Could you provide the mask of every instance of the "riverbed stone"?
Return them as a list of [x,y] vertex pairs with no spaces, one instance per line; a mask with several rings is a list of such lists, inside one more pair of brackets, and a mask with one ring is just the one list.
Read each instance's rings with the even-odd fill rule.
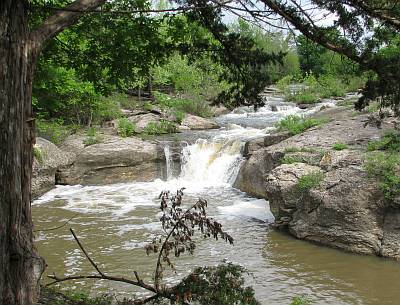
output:
[[[76,151],[76,158],[71,167],[60,168],[57,174],[57,183],[62,184],[99,184],[115,182],[134,181],[149,181],[159,177],[161,163],[164,159],[164,156],[157,144],[141,140],[140,138],[134,137],[122,138],[117,136],[107,135],[101,143],[88,146]],[[67,141],[71,146],[71,143],[77,144],[78,140]]]
[[219,128],[218,124],[217,124],[212,120],[189,114],[185,114],[185,116],[181,124],[183,126],[185,126],[192,130],[212,129]]

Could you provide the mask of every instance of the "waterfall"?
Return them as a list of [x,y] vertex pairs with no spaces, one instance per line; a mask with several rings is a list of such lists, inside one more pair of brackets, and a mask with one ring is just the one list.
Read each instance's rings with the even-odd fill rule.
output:
[[204,184],[233,183],[239,170],[239,166],[242,160],[241,150],[242,142],[237,139],[221,138],[223,139],[204,140],[206,139],[198,139],[195,144],[188,145],[182,149],[182,159],[180,179],[186,181],[197,182],[200,184]]
[[173,161],[172,156],[169,145],[167,143],[164,147],[164,152],[166,164],[166,179],[169,180],[173,178]]

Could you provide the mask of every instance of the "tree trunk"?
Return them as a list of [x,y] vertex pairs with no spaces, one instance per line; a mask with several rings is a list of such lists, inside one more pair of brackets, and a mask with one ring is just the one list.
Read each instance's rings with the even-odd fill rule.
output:
[[28,39],[27,16],[27,3],[22,0],[0,0],[0,7],[0,167],[0,305],[29,305],[34,304],[37,293],[37,282],[44,265],[43,261],[37,254],[33,242],[33,226],[31,214],[31,197],[30,193],[32,169],[32,147],[35,141],[31,102],[33,70],[37,53],[35,46]]

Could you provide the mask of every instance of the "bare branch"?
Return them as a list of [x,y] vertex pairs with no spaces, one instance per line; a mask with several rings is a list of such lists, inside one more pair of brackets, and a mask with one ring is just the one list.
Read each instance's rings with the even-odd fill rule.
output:
[[70,228],[70,232],[71,232],[75,240],[78,244],[78,245],[84,254],[91,264],[96,270],[100,275],[104,277],[104,275],[102,271],[101,271],[97,265],[90,257],[79,240],[72,228]]
[[32,7],[48,9],[48,10],[59,11],[79,13],[90,13],[103,14],[128,15],[140,13],[157,13],[178,12],[182,12],[191,10],[196,9],[205,8],[200,6],[189,6],[173,8],[161,9],[149,9],[127,10],[112,10],[92,9],[84,10],[80,9],[76,9],[67,7],[66,8],[43,5],[33,5]]

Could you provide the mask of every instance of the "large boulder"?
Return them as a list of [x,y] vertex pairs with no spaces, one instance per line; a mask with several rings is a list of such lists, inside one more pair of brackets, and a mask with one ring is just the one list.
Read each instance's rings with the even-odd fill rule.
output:
[[[342,143],[353,146],[356,148],[364,147],[372,139],[378,138],[382,132],[376,128],[368,126],[364,127],[365,116],[352,117],[350,112],[343,110],[340,113],[336,108],[334,115],[340,118],[340,119],[310,129],[303,133],[290,137],[288,133],[277,133],[264,137],[264,142],[262,145],[259,140],[249,145],[248,152],[249,158],[243,164],[234,183],[235,187],[254,196],[266,198],[265,187],[265,178],[271,170],[280,165],[283,158],[297,153],[298,157],[306,159],[318,164],[321,159],[321,152],[331,151],[334,143]],[[333,110],[329,110],[320,112],[330,116]],[[329,154],[324,158],[329,160]]]
[[55,178],[56,172],[59,167],[66,166],[70,165],[73,161],[74,157],[73,154],[60,150],[56,145],[49,141],[39,137],[36,140],[34,156],[35,156],[33,164],[32,189],[32,197],[36,198],[40,196],[47,191],[54,187],[55,183]]
[[185,126],[193,130],[212,129],[219,128],[218,124],[209,119],[204,118],[197,116],[189,114],[185,114],[185,116],[181,124],[183,126]]
[[304,175],[316,171],[322,171],[318,167],[300,163],[286,165],[282,165],[274,169],[266,179],[266,188],[272,212],[275,217],[275,226],[287,230],[296,237],[352,252],[363,254],[371,254],[400,259],[400,210],[388,206],[377,184],[370,180],[361,166],[353,165],[335,168],[325,173],[324,178],[320,186],[300,191],[297,186],[298,179]]
[[68,140],[64,143],[63,148],[69,151],[74,150],[76,157],[74,162],[71,167],[60,168],[57,175],[57,183],[62,184],[89,184],[112,183],[136,180],[139,181],[149,181],[159,177],[161,170],[161,166],[160,162],[164,160],[164,154],[157,145],[153,143],[145,141],[135,137],[122,138],[117,136],[109,135],[104,137],[103,142],[85,147],[81,144],[78,135]]

